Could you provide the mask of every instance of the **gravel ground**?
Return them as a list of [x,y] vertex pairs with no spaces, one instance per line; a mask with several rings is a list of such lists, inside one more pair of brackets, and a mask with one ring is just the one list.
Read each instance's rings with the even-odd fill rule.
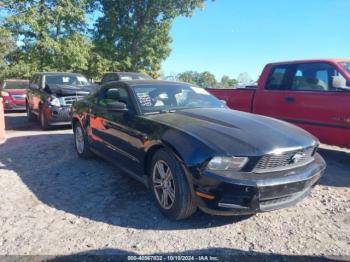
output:
[[313,192],[309,197],[294,207],[253,216],[225,217],[217,217],[198,212],[190,219],[179,222],[172,222],[163,217],[157,208],[149,193],[141,184],[122,174],[102,159],[80,160],[74,151],[72,131],[66,127],[44,132],[35,124],[28,124],[24,113],[6,113],[7,140],[0,145],[0,255],[62,255],[85,254],[166,254],[248,255],[262,258],[282,260],[286,258],[313,259],[334,258],[350,260],[350,151],[325,146],[320,151],[328,163],[327,172]]

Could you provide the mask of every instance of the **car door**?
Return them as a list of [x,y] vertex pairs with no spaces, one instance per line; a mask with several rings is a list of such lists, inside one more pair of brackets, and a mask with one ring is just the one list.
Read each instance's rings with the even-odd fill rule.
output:
[[271,69],[269,78],[268,78],[265,92],[268,92],[264,100],[260,98],[263,102],[259,106],[259,113],[285,120],[298,125],[316,136],[324,143],[332,144],[342,146],[350,146],[350,110],[348,105],[350,100],[350,92],[334,88],[332,82],[334,76],[341,76],[341,74],[333,64],[325,62],[315,62],[311,63],[305,63],[285,65],[280,65]]
[[28,104],[33,112],[36,114],[38,114],[39,110],[39,105],[41,100],[40,97],[40,89],[42,86],[41,80],[41,76],[39,75],[35,75],[32,79],[29,86],[29,91],[27,95],[28,97]]
[[[136,112],[131,98],[131,94],[125,85],[109,85],[101,90],[97,102],[91,111],[90,121],[91,131],[97,146],[100,151],[107,156],[112,158],[118,161],[118,165],[122,166],[135,174],[143,174],[141,161],[142,157],[142,147],[141,149],[143,135],[138,132],[135,128]],[[112,102],[121,102],[126,104],[128,111],[126,112],[117,112],[108,110],[108,104]]]

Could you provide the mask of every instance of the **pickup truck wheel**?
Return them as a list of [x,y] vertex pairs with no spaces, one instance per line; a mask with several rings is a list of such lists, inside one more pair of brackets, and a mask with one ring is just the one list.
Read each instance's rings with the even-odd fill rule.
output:
[[45,115],[43,110],[40,110],[39,117],[40,123],[40,127],[41,125],[42,130],[48,130],[50,126],[49,127],[48,121]]
[[191,193],[190,187],[184,173],[181,165],[174,155],[175,154],[162,149],[156,152],[152,160],[150,179],[151,187],[158,206],[163,214],[170,219],[179,220],[187,218],[194,214],[197,208],[197,206]]
[[35,114],[33,114],[28,104],[26,104],[26,107],[27,119],[29,122],[33,122],[33,121],[37,120],[37,118]]
[[86,135],[83,129],[79,123],[76,123],[74,126],[74,136],[75,146],[78,156],[85,159],[91,158],[93,155],[93,153],[91,152],[89,143],[88,143]]

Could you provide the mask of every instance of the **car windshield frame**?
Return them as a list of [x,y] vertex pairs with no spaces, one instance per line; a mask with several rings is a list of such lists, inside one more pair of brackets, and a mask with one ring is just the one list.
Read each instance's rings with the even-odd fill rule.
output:
[[[203,88],[194,85],[188,84],[162,84],[164,85],[158,84],[148,84],[144,83],[146,84],[131,85],[130,88],[132,92],[138,107],[142,115],[161,113],[174,112],[179,110],[201,108],[226,108],[228,107],[217,98],[208,92]],[[208,100],[207,101],[203,100],[203,105],[197,105],[193,104],[192,106],[187,105],[177,106],[163,105],[165,106],[155,106],[155,105],[147,107],[141,103],[140,98],[138,95],[137,89],[147,88],[162,89],[169,88],[169,91],[174,91],[170,89],[178,88],[182,88],[181,87],[193,92],[191,95],[195,95],[199,97],[203,96],[207,96]],[[181,94],[174,92],[170,92],[167,94],[173,93],[175,99],[176,99],[175,94]],[[147,93],[147,100],[151,96]],[[147,101],[149,104],[152,101]],[[191,99],[192,103],[195,101]]]
[[[50,85],[60,85],[77,86],[84,86],[91,85],[91,84],[85,76],[81,75],[60,74],[59,74],[55,75],[46,75],[45,78],[45,83]],[[54,78],[52,77],[61,78],[62,80],[62,82],[60,83],[53,83],[48,81],[48,78]],[[75,78],[75,82],[76,81],[80,83],[75,83],[75,84],[67,82],[66,84],[63,80],[64,77],[69,78]],[[82,78],[83,78],[87,81],[82,81],[78,79],[79,77]]]
[[345,69],[345,70],[349,75],[350,73],[350,61],[345,61],[337,63],[344,69]]
[[[5,79],[2,89],[7,90],[11,89],[15,89],[20,90],[25,89],[29,87],[29,81],[20,81],[22,80],[14,81],[16,80],[12,81],[6,81]],[[18,86],[11,86],[13,85],[20,85]],[[10,83],[10,87],[9,85]]]

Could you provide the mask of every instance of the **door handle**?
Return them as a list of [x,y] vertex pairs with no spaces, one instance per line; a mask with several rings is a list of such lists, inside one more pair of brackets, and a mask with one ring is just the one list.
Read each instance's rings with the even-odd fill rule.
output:
[[295,102],[295,98],[293,97],[285,97],[285,102],[290,103],[294,103]]

